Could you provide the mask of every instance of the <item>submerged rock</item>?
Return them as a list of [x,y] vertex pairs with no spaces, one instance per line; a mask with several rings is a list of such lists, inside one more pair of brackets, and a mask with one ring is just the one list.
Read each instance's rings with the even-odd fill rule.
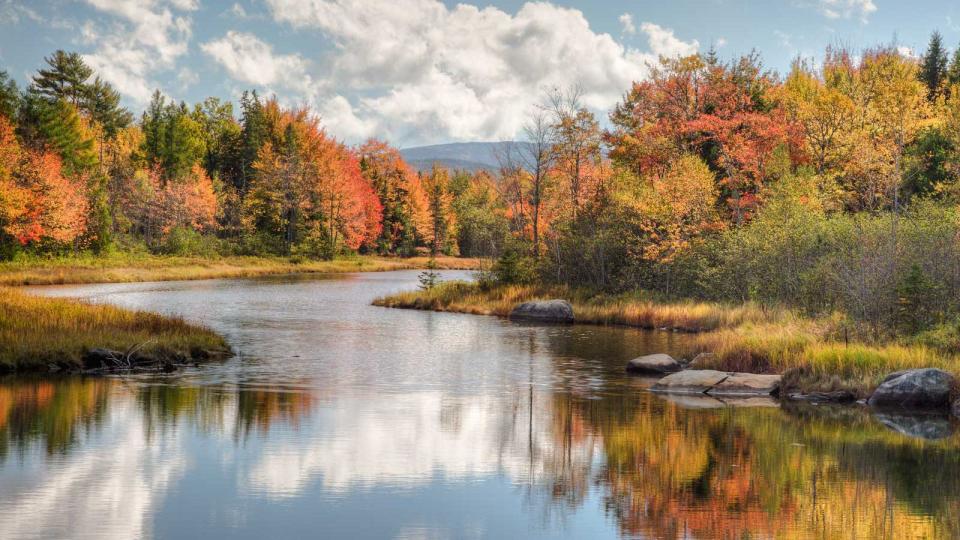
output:
[[932,368],[899,371],[888,375],[869,398],[868,404],[875,407],[895,407],[925,409],[938,408],[944,408],[948,407],[951,388],[954,382],[953,376],[943,370]]
[[83,368],[87,370],[100,369],[114,369],[126,362],[126,356],[123,352],[102,348],[95,348],[86,352],[82,357],[82,362]]
[[729,373],[713,370],[688,370],[674,373],[663,378],[650,389],[655,392],[674,393],[699,394],[705,393],[710,389],[724,380],[729,377]]
[[919,415],[878,413],[874,415],[877,420],[890,429],[907,436],[931,440],[942,439],[949,437],[953,434],[953,427],[948,417],[944,415]]
[[793,393],[788,396],[789,400],[801,401],[805,401],[813,403],[853,403],[857,398],[855,394],[848,390],[837,390],[839,391],[825,392]]
[[629,361],[626,367],[627,372],[642,374],[664,374],[676,372],[682,370],[682,366],[677,360],[666,354],[653,354],[636,358]]
[[781,378],[780,375],[765,375],[745,373],[731,373],[728,377],[718,383],[706,391],[710,396],[768,396],[774,394],[779,390]]
[[554,300],[526,302],[518,305],[510,312],[510,319],[565,323],[574,323],[574,314],[572,305],[567,300],[555,299]]

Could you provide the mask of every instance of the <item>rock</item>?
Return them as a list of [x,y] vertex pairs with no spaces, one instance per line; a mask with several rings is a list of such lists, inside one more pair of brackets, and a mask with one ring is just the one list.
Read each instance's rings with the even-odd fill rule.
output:
[[954,380],[950,373],[934,368],[899,371],[888,375],[869,398],[868,404],[875,407],[895,407],[924,409],[935,408],[944,408],[948,406],[950,393]]
[[851,403],[856,401],[856,395],[852,392],[848,390],[839,390],[831,392],[812,392],[804,394],[800,393],[793,393],[788,396],[789,400],[802,401],[807,401],[813,403]]
[[682,365],[672,357],[666,354],[653,354],[636,358],[629,361],[626,367],[627,372],[645,374],[666,374],[676,372],[682,370]]
[[83,369],[91,369],[116,368],[118,362],[122,362],[125,355],[121,352],[102,348],[95,348],[85,352],[82,358]]
[[690,394],[699,394],[704,393],[730,376],[729,373],[712,370],[688,370],[674,373],[665,377],[652,386],[651,390],[655,392]]
[[960,399],[956,399],[953,403],[951,407],[951,413],[956,417],[960,418]]
[[533,301],[520,304],[515,307],[510,314],[510,319],[539,321],[546,322],[569,323],[574,323],[574,312],[571,304],[565,300],[555,299],[546,301]]
[[779,389],[781,379],[780,375],[764,375],[745,373],[731,373],[728,377],[718,383],[708,390],[707,393],[712,396],[757,396],[764,395],[768,396],[776,393]]
[[701,353],[697,355],[693,358],[693,360],[686,366],[690,369],[705,369],[709,367],[716,358],[716,355],[712,353]]
[[877,413],[873,416],[888,428],[909,437],[933,440],[948,438],[953,434],[953,427],[948,417],[944,415],[918,415]]
[[743,408],[768,407],[773,408],[781,406],[778,401],[769,396],[731,397],[726,397],[722,398],[714,397],[709,394],[699,394],[663,394],[662,398],[684,409],[698,409]]

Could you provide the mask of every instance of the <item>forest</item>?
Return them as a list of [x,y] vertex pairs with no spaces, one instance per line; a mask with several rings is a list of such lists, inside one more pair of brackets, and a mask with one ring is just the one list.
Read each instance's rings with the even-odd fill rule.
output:
[[55,51],[23,90],[3,71],[0,78],[0,256],[8,261],[84,255],[104,258],[116,253],[215,257],[245,255],[327,260],[350,254],[469,256],[495,261],[481,279],[484,286],[560,285],[593,297],[628,295],[663,301],[686,299],[789,309],[812,316],[833,317],[831,331],[868,342],[906,335],[956,352],[960,346],[960,49],[950,52],[935,32],[925,53],[915,58],[893,44],[858,50],[829,46],[818,62],[798,58],[785,76],[765,67],[758,52],[724,61],[715,50],[680,58],[662,58],[646,80],[635,82],[604,121],[583,104],[577,87],[544,90],[541,101],[531,105],[520,140],[501,145],[497,171],[413,170],[389,143],[375,139],[353,147],[338,140],[309,109],[284,107],[277,98],[245,91],[235,111],[232,101],[213,97],[191,106],[157,92],[139,118],[120,105],[120,95],[75,53]]

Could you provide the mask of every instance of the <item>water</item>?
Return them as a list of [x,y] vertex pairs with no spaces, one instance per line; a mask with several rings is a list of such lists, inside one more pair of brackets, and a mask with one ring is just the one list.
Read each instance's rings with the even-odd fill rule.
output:
[[498,318],[385,309],[369,305],[375,296],[416,287],[416,271],[329,278],[290,278],[54,287],[34,291],[181,315],[223,332],[241,356],[169,376],[146,375],[124,378],[0,379],[0,538],[618,538],[947,538],[960,536],[960,451],[951,419],[878,416],[860,408],[735,406],[709,400],[663,399],[644,390],[651,382],[624,375],[625,360],[647,352],[686,352],[690,337],[669,333],[583,326],[557,327],[515,324]]

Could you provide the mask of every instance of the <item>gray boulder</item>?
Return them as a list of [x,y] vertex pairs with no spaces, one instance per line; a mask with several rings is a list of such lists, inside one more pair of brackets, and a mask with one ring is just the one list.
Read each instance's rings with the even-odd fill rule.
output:
[[868,404],[875,407],[893,407],[927,409],[934,408],[947,408],[949,404],[949,398],[954,379],[950,374],[942,370],[933,368],[899,371],[888,375],[869,398]]
[[636,358],[629,361],[626,367],[627,372],[641,374],[652,374],[659,375],[676,372],[681,370],[682,366],[677,360],[666,354],[653,354]]
[[522,320],[548,322],[563,323],[574,323],[574,314],[572,305],[567,300],[553,299],[555,300],[525,302],[516,306],[510,314],[510,318],[516,320]]

